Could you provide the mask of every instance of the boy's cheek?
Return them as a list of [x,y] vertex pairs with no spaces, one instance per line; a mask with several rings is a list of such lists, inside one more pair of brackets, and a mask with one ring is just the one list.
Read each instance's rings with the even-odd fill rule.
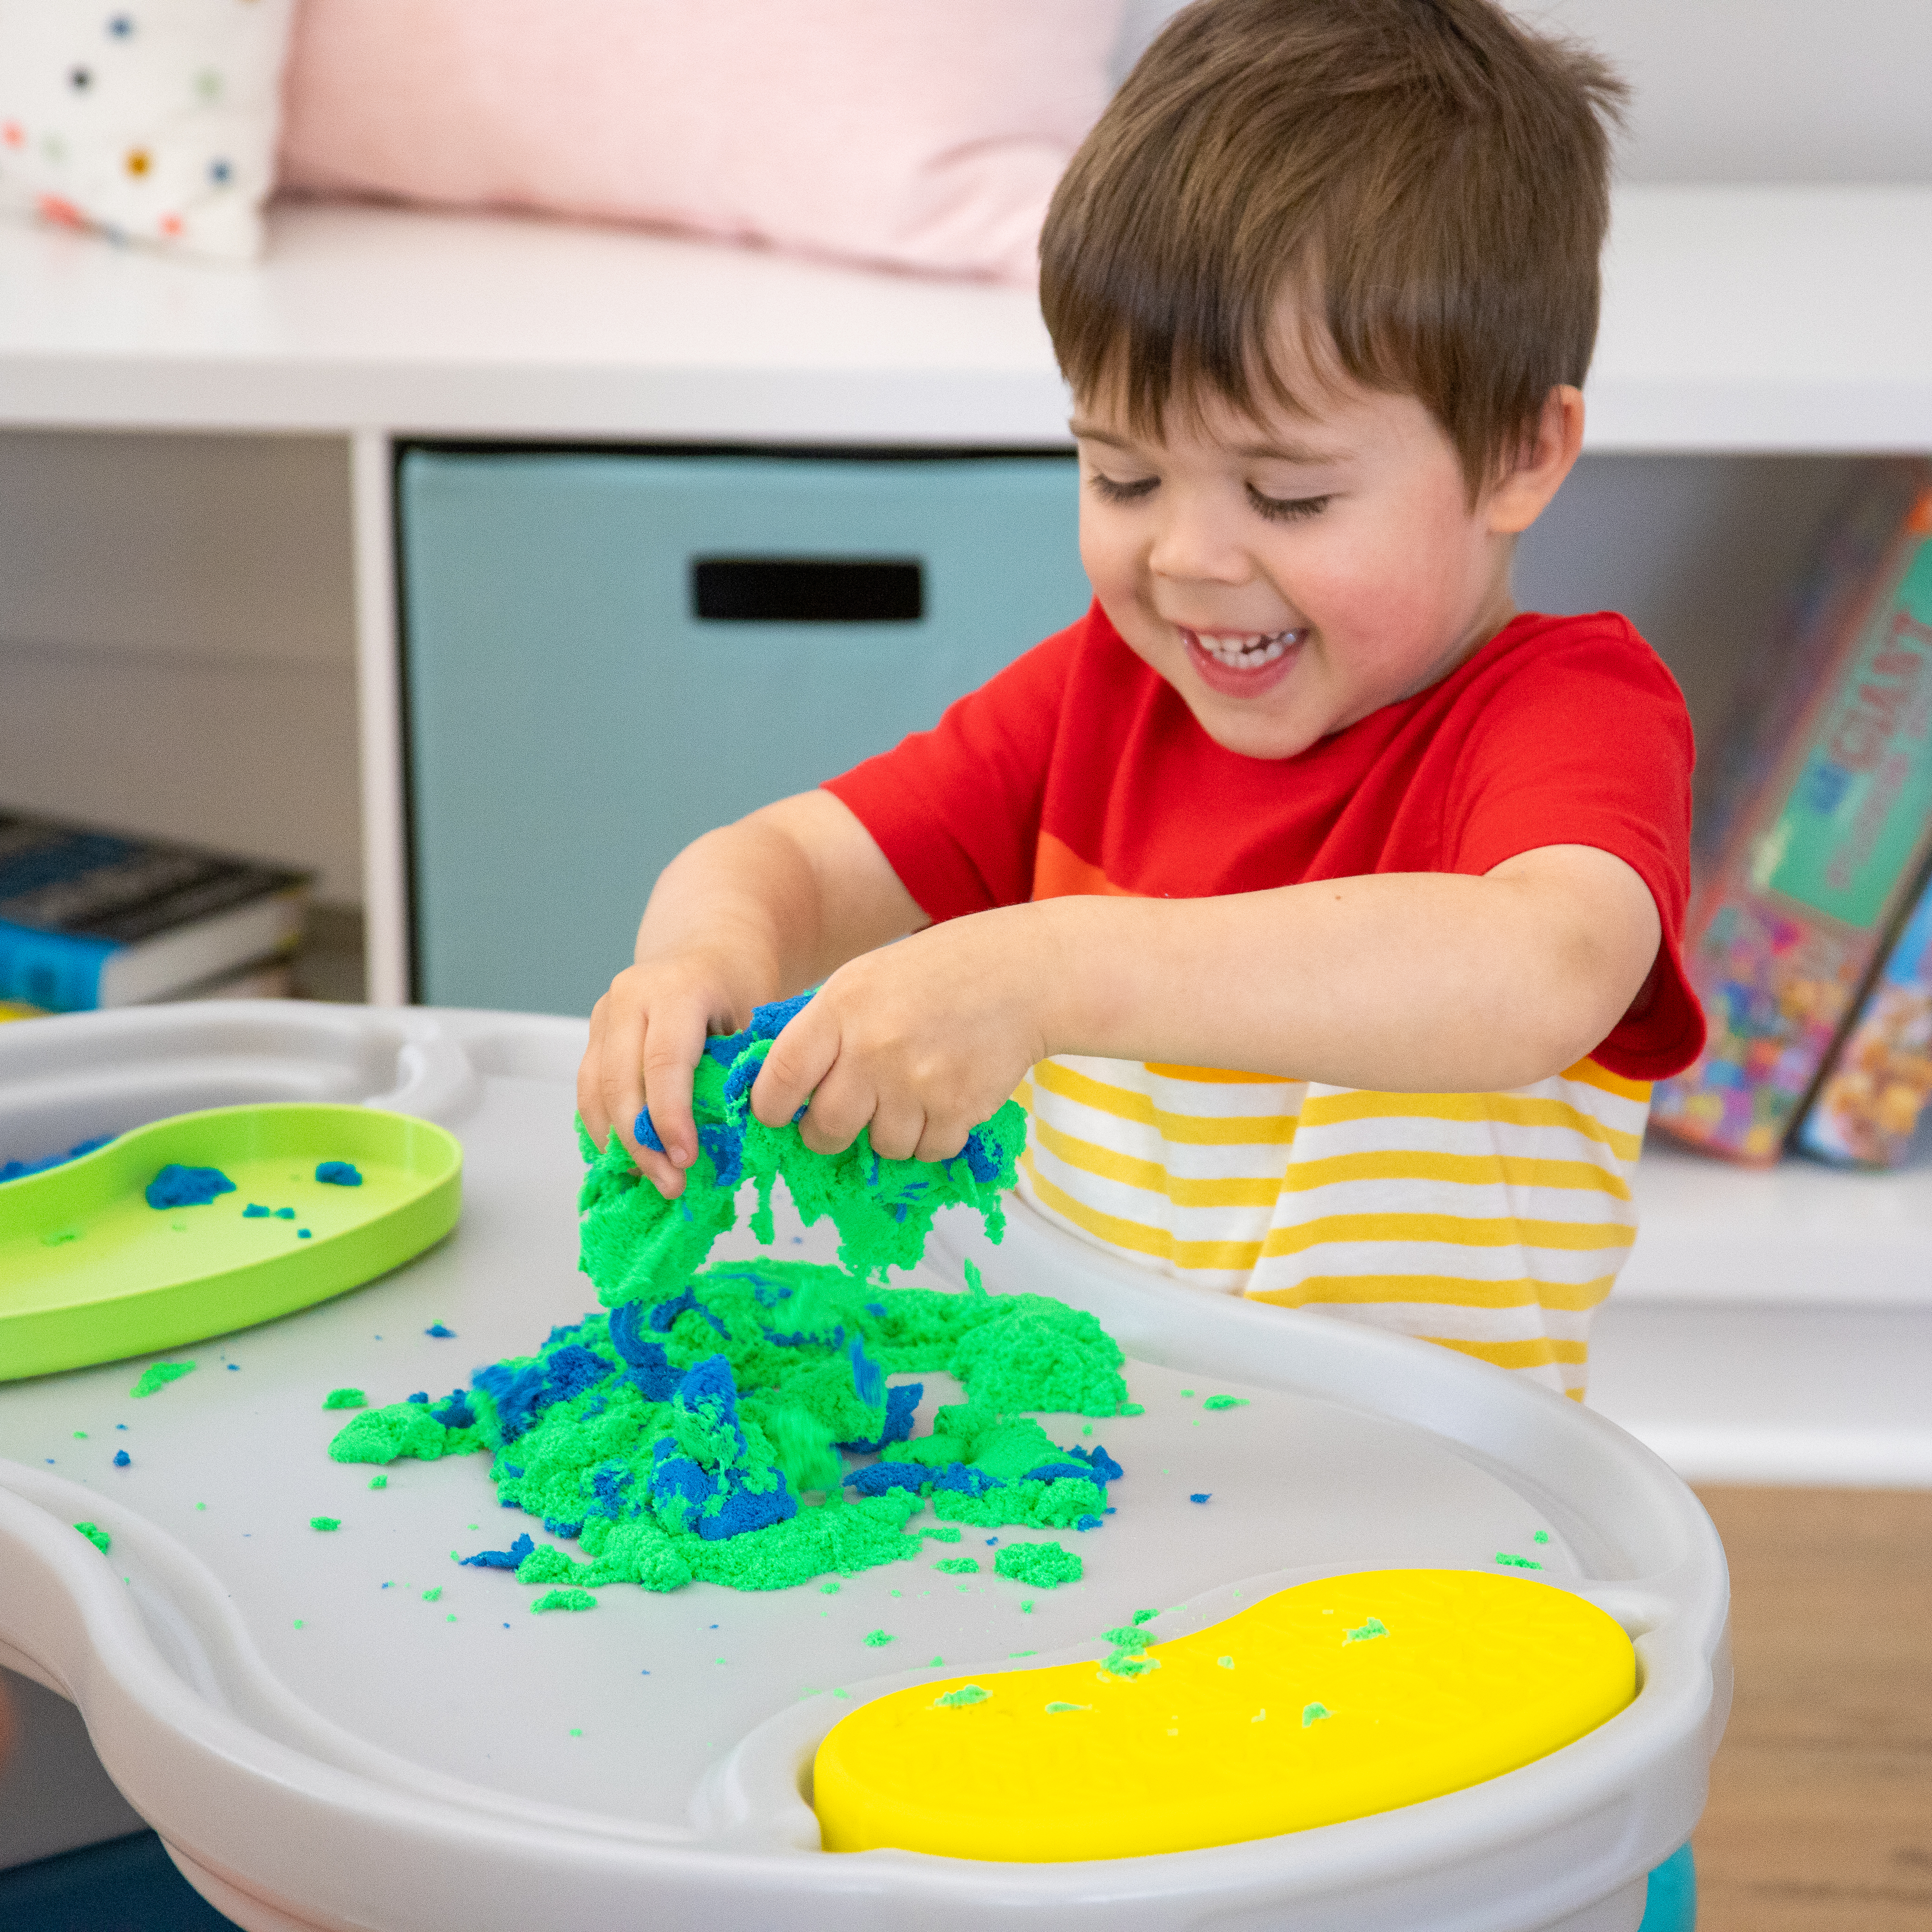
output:
[[1113,607],[1124,587],[1131,586],[1136,574],[1131,547],[1100,526],[1105,520],[1084,506],[1081,512],[1079,548],[1081,562],[1096,594],[1119,627]]
[[1160,668],[1150,651],[1165,628],[1153,614],[1142,556],[1143,546],[1132,538],[1107,531],[1104,513],[1093,516],[1082,508],[1080,550],[1081,562],[1102,609],[1122,638],[1146,661]]

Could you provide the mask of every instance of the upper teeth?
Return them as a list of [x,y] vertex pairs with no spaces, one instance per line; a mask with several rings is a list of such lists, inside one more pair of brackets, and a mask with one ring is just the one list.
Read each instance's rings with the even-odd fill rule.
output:
[[1249,668],[1273,661],[1284,653],[1290,644],[1298,640],[1300,632],[1292,628],[1269,634],[1215,634],[1196,632],[1192,634],[1202,650],[1225,664]]

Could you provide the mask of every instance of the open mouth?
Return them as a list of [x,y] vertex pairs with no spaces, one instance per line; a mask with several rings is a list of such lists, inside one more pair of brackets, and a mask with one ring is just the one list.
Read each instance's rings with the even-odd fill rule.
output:
[[1204,632],[1179,626],[1189,660],[1209,687],[1229,695],[1254,696],[1271,686],[1290,669],[1293,652],[1310,634],[1305,627],[1265,633]]
[[1256,669],[1277,660],[1305,634],[1298,629],[1288,629],[1265,634],[1218,634],[1190,631],[1183,627],[1183,635],[1200,651],[1222,665],[1237,669]]

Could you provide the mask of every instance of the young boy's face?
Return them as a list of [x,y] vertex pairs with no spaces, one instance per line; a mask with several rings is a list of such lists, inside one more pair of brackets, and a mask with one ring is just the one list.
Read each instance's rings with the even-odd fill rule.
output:
[[1439,423],[1414,397],[1371,392],[1336,375],[1318,382],[1283,358],[1294,392],[1317,399],[1308,416],[1272,406],[1252,419],[1211,398],[1198,412],[1172,406],[1160,440],[1134,434],[1115,400],[1088,398],[1072,421],[1082,464],[1082,557],[1102,605],[1129,646],[1177,690],[1215,742],[1244,756],[1281,759],[1441,678],[1508,620],[1511,530],[1499,530],[1493,494],[1471,508],[1457,453]]

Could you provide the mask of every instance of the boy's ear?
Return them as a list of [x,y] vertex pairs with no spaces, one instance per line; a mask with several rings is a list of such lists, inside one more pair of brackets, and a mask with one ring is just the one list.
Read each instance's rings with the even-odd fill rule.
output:
[[1513,464],[1505,470],[1490,495],[1486,508],[1486,526],[1492,534],[1514,536],[1528,529],[1552,498],[1576,460],[1581,448],[1584,424],[1584,404],[1580,388],[1563,384],[1550,390],[1534,430],[1520,446]]

